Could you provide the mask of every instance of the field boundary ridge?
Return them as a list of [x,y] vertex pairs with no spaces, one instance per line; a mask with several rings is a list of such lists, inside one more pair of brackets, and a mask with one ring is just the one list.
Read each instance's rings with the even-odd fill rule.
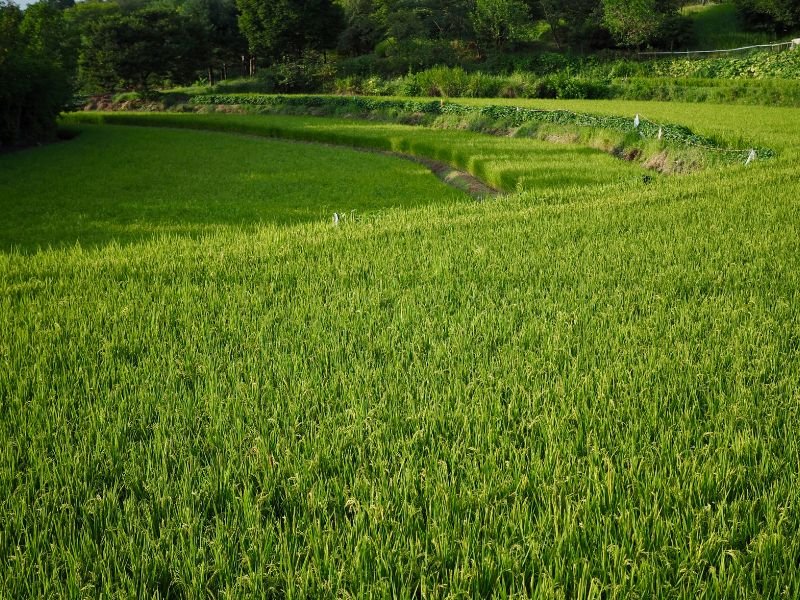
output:
[[773,158],[776,154],[773,149],[755,146],[744,148],[730,148],[709,137],[698,134],[686,126],[652,121],[643,117],[604,116],[570,111],[565,109],[548,110],[506,105],[492,105],[472,106],[444,100],[400,100],[382,99],[360,96],[335,96],[313,95],[296,96],[253,94],[205,94],[192,97],[189,104],[197,106],[249,106],[276,109],[286,108],[303,109],[312,115],[319,111],[340,112],[351,111],[350,116],[380,112],[394,114],[404,113],[437,116],[472,117],[485,118],[511,128],[517,128],[531,124],[545,124],[609,130],[626,135],[637,135],[644,140],[655,140],[686,147],[692,147],[722,155],[726,162],[745,162],[754,151],[755,157],[762,159]]

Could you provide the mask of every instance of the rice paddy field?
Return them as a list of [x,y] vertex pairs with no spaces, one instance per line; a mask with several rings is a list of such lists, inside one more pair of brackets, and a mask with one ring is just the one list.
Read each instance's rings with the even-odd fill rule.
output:
[[0,246],[5,251],[34,252],[39,249],[79,244],[84,247],[96,247],[112,242],[125,243],[162,234],[195,236],[226,227],[251,230],[267,224],[286,225],[330,219],[333,212],[376,211],[393,207],[410,208],[428,202],[458,202],[462,194],[443,188],[425,167],[389,157],[322,146],[204,132],[110,126],[83,128],[75,139],[5,157],[0,182],[4,219],[0,226]]
[[[374,123],[304,117],[189,115],[185,125],[210,131],[106,124],[79,124],[76,139],[0,157],[0,597],[210,598],[794,598],[800,596],[800,113],[791,109],[645,103],[562,101],[559,106],[605,114],[639,113],[729,140],[744,140],[777,150],[776,158],[647,180],[641,167],[580,146]],[[508,194],[480,200],[447,186],[418,163],[308,141],[385,149],[442,160],[476,173]]]

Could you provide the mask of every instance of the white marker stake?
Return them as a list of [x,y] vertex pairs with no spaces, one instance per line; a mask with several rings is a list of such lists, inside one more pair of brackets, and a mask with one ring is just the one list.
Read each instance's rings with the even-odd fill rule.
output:
[[339,224],[339,217],[338,213],[334,213],[333,216],[333,225],[336,226]]
[[634,128],[638,128],[640,124],[640,120],[638,112],[635,116],[634,121]]
[[747,166],[757,158],[757,157],[756,153],[754,149],[751,149],[747,159],[745,163],[745,166]]
[[661,140],[663,135],[663,131],[662,127],[659,127],[658,136],[658,140]]

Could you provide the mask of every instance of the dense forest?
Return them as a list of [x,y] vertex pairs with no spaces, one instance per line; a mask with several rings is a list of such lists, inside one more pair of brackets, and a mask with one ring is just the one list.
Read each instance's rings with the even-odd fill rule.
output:
[[[52,133],[57,114],[76,92],[93,95],[133,89],[145,94],[160,86],[188,84],[201,79],[211,83],[220,78],[251,76],[258,70],[283,76],[288,91],[304,89],[303,79],[311,71],[334,69],[345,75],[400,75],[436,65],[484,64],[489,71],[504,69],[502,57],[520,51],[534,52],[545,46],[551,51],[577,53],[640,50],[644,48],[680,49],[690,42],[691,30],[681,12],[681,0],[114,0],[102,1],[44,0],[23,10],[12,3],[0,1],[0,144],[7,145],[41,138]],[[734,0],[741,17],[750,27],[780,33],[800,26],[800,4],[793,0]]]

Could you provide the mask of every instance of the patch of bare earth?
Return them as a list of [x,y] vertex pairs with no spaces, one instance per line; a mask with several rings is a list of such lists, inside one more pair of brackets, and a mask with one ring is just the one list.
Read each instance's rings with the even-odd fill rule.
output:
[[444,183],[467,193],[477,199],[501,195],[502,192],[490,186],[468,173],[457,169],[448,164],[443,162],[396,153],[388,153],[388,154],[416,162],[425,166]]
[[580,140],[580,136],[576,133],[553,133],[546,135],[543,139],[548,142],[552,143],[565,144],[569,144],[576,143]]
[[670,168],[670,163],[669,158],[666,152],[663,151],[649,158],[644,164],[645,168],[657,171],[662,173],[667,172]]

